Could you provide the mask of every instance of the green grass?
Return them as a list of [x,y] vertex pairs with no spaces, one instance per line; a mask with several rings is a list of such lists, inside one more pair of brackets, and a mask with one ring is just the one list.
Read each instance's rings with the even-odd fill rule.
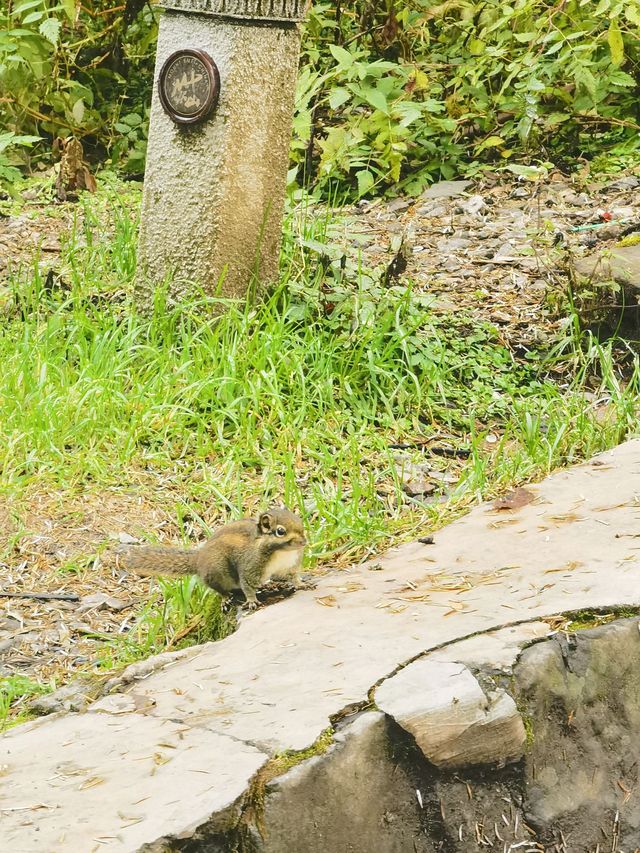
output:
[[[544,362],[517,363],[490,330],[456,318],[435,318],[407,288],[363,289],[357,280],[342,285],[346,297],[328,318],[321,311],[317,270],[290,234],[283,258],[284,282],[260,305],[232,304],[224,317],[215,319],[195,303],[170,311],[159,297],[154,317],[138,316],[126,296],[113,300],[113,294],[127,293],[133,272],[134,225],[121,204],[113,204],[114,235],[105,240],[95,217],[83,228],[87,246],[67,245],[62,286],[50,291],[36,272],[16,279],[6,303],[12,318],[4,323],[0,338],[0,463],[4,489],[19,491],[35,479],[68,488],[128,482],[130,470],[173,472],[182,492],[182,511],[200,518],[206,502],[224,516],[241,513],[247,499],[258,494],[263,504],[278,496],[298,507],[314,505],[315,557],[346,547],[364,548],[420,521],[434,523],[442,508],[417,507],[403,497],[389,444],[405,439],[429,442],[443,433],[470,454],[455,495],[458,500],[490,493],[514,481],[540,476],[558,465],[574,461],[621,440],[637,424],[637,367],[622,387],[609,348],[593,342],[579,355],[572,349],[573,375],[561,386],[544,378]],[[609,400],[613,417],[604,423],[596,415],[594,393]],[[381,482],[394,483],[393,508],[377,494]],[[498,447],[484,443],[488,432],[499,436]],[[364,303],[367,321],[354,322]]]
[[[246,507],[281,499],[301,512],[311,532],[310,564],[354,561],[390,543],[442,525],[474,502],[616,444],[638,429],[638,357],[629,358],[623,378],[610,347],[578,333],[571,323],[552,353],[534,353],[519,362],[500,344],[495,331],[460,316],[436,317],[423,297],[408,287],[384,286],[368,273],[312,250],[326,242],[330,223],[288,220],[280,284],[258,304],[231,303],[223,316],[215,316],[202,298],[172,310],[159,293],[153,317],[139,316],[129,298],[135,265],[136,193],[118,194],[115,184],[96,198],[85,198],[85,220],[64,248],[61,278],[51,287],[36,269],[18,273],[3,296],[5,316],[0,333],[0,464],[2,488],[8,497],[22,497],[34,486],[51,486],[61,494],[131,483],[143,473],[147,482],[170,480],[179,498],[174,506],[175,520],[187,539],[188,521],[207,531],[206,517],[222,520],[242,514]],[[185,581],[164,585],[164,605],[153,602],[133,630],[105,648],[104,665],[114,665],[164,649],[193,621],[188,641],[206,639],[228,629],[218,607],[197,585]],[[450,466],[458,479],[445,502],[421,503],[403,493],[392,444],[408,444],[407,456],[442,470]],[[452,464],[431,452],[431,446],[444,441],[460,454]],[[327,288],[336,306],[327,308]]]
[[129,632],[116,638],[106,637],[100,655],[99,670],[108,670],[118,668],[159,653],[219,639],[234,631],[235,620],[231,612],[223,612],[221,597],[201,584],[195,576],[178,580],[158,579],[158,589],[146,605]]
[[0,678],[0,733],[4,730],[10,721],[12,726],[28,720],[33,716],[28,707],[28,701],[36,697],[50,692],[53,688],[53,684],[41,684],[21,675],[14,675]]
[[563,630],[570,632],[576,632],[582,630],[586,630],[600,626],[614,620],[637,617],[639,613],[638,608],[621,607],[604,610],[583,610],[572,614]]

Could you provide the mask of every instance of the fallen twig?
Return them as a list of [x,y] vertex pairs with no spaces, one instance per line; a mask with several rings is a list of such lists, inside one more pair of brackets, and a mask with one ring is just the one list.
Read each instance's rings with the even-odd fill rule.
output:
[[42,600],[78,601],[80,600],[80,596],[73,594],[51,593],[23,592],[12,592],[0,591],[0,597]]

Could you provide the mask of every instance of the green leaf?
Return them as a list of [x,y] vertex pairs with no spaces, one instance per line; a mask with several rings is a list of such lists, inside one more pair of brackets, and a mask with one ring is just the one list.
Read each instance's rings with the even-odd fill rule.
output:
[[366,87],[363,87],[362,92],[363,97],[371,106],[387,115],[389,114],[389,108],[386,96],[380,90]]
[[348,51],[341,47],[336,45],[331,45],[329,49],[332,54],[342,68],[351,68],[354,63],[354,57]]
[[131,127],[139,126],[142,122],[142,118],[139,114],[135,113],[131,113],[126,115],[121,118],[123,122]]
[[611,54],[612,63],[617,67],[621,66],[625,58],[623,39],[618,22],[615,18],[610,21],[607,38]]
[[332,90],[329,96],[329,105],[332,110],[336,110],[351,98],[351,93],[345,88],[339,87]]
[[85,111],[85,107],[83,99],[79,98],[74,104],[72,108],[72,113],[73,117],[77,124],[81,124],[84,117]]
[[560,112],[553,112],[544,117],[544,122],[546,127],[552,128],[571,119],[571,116],[569,114]]
[[595,100],[597,88],[597,82],[591,71],[585,66],[577,63],[574,68],[573,75],[576,83],[588,92],[589,95]]
[[493,135],[484,140],[475,147],[475,152],[478,153],[489,148],[501,147],[505,144],[505,140],[501,136]]
[[375,179],[373,174],[368,169],[357,171],[356,176],[358,184],[358,194],[361,196],[365,195],[375,184]]
[[484,41],[480,39],[473,38],[469,40],[468,47],[469,51],[472,56],[478,56],[482,55],[485,51],[486,45]]
[[43,10],[39,10],[30,13],[23,18],[21,24],[26,25],[41,20],[46,14]]
[[626,20],[635,25],[640,27],[640,9],[635,1],[626,6],[624,12]]
[[527,180],[535,180],[545,176],[546,172],[545,167],[531,166],[520,164],[510,164],[505,168],[509,171]]
[[633,76],[618,68],[609,75],[609,81],[614,85],[624,87],[632,87],[636,85],[636,82]]
[[40,141],[42,137],[27,135],[17,135],[13,132],[0,133],[0,152],[4,151],[11,145],[20,145],[29,146],[34,143]]
[[558,41],[555,43],[545,51],[545,56],[548,57],[554,54],[564,47],[563,41]]
[[76,0],[61,0],[61,5],[70,22],[74,22],[76,17]]
[[405,101],[399,103],[394,106],[394,114],[401,116],[400,125],[402,127],[407,127],[415,121],[421,118],[423,112],[422,105],[418,103]]
[[520,120],[517,125],[517,130],[520,138],[524,143],[528,139],[530,134],[533,127],[533,119],[531,115],[524,115]]
[[61,26],[61,22],[55,18],[48,18],[41,23],[39,27],[39,31],[43,37],[47,39],[52,45],[56,46],[58,42]]
[[532,76],[527,82],[527,87],[526,87],[529,92],[538,92],[545,91],[546,87],[546,84]]
[[42,8],[44,4],[42,0],[25,0],[25,2],[19,3],[14,7],[13,12],[14,17],[20,15],[29,9],[38,8]]

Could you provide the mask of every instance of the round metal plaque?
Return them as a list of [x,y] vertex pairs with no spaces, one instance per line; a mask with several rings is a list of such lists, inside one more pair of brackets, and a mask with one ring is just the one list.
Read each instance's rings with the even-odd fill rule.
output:
[[216,105],[219,97],[220,81],[218,69],[212,58],[205,51],[194,49],[184,49],[175,52],[168,57],[161,69],[158,84],[160,100],[165,111],[177,124],[191,125],[205,120]]

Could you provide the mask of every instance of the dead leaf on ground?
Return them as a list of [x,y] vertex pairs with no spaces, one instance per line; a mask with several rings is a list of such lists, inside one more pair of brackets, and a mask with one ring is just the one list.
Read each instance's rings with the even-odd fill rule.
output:
[[360,591],[366,588],[365,587],[364,584],[356,581],[350,581],[344,586],[338,587],[338,591],[348,593]]
[[101,777],[97,776],[93,776],[86,780],[80,785],[78,790],[85,790],[96,786],[104,783],[105,779]]
[[556,568],[552,568],[544,571],[545,574],[550,573],[556,573],[563,572],[572,571],[584,565],[581,561],[569,561],[563,566]]
[[534,493],[522,487],[520,487],[493,502],[492,506],[495,511],[514,511],[519,509],[534,501],[536,497]]
[[570,523],[580,521],[584,521],[586,517],[580,516],[572,511],[568,513],[552,514],[545,516],[545,519],[552,521],[556,523]]

